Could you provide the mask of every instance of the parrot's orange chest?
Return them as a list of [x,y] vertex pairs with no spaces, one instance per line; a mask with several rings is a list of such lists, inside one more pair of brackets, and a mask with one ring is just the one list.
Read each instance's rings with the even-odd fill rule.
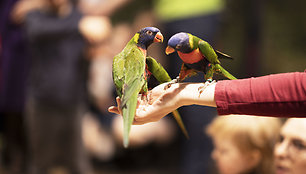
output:
[[139,51],[140,49],[141,51],[144,55],[146,58],[147,52],[147,50],[140,47],[138,47]]
[[189,53],[183,53],[178,51],[178,54],[180,58],[181,58],[184,63],[191,64],[196,63],[203,59],[204,57],[203,55],[198,48]]

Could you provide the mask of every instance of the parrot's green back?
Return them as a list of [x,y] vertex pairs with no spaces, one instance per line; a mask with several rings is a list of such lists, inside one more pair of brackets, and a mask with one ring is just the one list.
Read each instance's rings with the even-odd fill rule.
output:
[[137,98],[139,93],[146,85],[146,81],[144,76],[145,68],[145,56],[143,52],[137,47],[136,42],[139,36],[138,37],[138,32],[128,43],[124,49],[119,54],[114,57],[112,66],[113,72],[113,79],[116,89],[117,93],[121,100],[121,107],[123,118],[123,141],[124,147],[128,147],[129,134],[132,123],[135,115],[137,103]]
[[209,43],[193,35],[189,34],[189,43],[191,44],[191,48],[193,49],[197,49],[198,48],[205,57],[212,65],[212,66],[206,73],[205,78],[206,80],[212,78],[214,72],[219,73],[232,80],[236,78],[223,68],[220,64],[221,64],[218,58],[219,57],[225,58],[232,59],[231,57],[219,51],[215,51]]

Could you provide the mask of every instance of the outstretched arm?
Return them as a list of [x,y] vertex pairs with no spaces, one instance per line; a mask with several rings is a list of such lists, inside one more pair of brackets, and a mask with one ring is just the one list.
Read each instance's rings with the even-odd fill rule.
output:
[[[157,121],[168,114],[181,106],[197,104],[198,105],[204,105],[209,106],[216,107],[214,99],[214,94],[215,84],[208,85],[200,95],[199,88],[205,84],[203,83],[180,83],[172,84],[170,88],[164,88],[167,86],[167,82],[152,89],[148,94],[148,101],[144,100],[138,100],[138,107],[136,111],[135,119],[134,124],[144,124],[144,123]],[[115,113],[120,114],[118,108],[119,107],[111,106],[108,111]],[[116,99],[119,106],[120,104],[120,99]]]
[[[208,85],[201,94],[198,89],[204,85],[204,83],[182,83],[172,84],[170,88],[165,89],[166,84],[162,84],[156,87],[149,92],[149,102],[139,100],[139,105],[136,114],[134,124],[141,124],[158,120],[179,107],[186,105],[202,105],[216,107],[219,115],[240,114],[265,116],[284,117],[306,117],[306,72],[295,72],[293,73],[286,73],[270,75],[260,77],[235,80],[224,80]],[[108,111],[119,113],[117,107],[111,106]],[[117,102],[121,103],[118,99]]]

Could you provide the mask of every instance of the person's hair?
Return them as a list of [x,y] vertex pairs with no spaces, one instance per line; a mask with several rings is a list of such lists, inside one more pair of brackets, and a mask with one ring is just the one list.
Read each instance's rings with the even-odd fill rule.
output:
[[219,116],[210,124],[206,127],[206,132],[208,136],[212,137],[229,138],[237,147],[241,152],[246,154],[254,150],[259,150],[261,157],[260,161],[258,165],[254,170],[255,173],[265,174],[269,174],[273,173],[273,153],[274,145],[277,139],[280,129],[281,125],[281,121],[277,118],[265,117],[242,115],[231,115],[227,116]]

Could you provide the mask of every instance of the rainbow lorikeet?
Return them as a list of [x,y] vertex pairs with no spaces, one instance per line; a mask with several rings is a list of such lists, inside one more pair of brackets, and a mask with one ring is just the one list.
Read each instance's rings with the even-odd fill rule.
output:
[[209,43],[189,33],[181,32],[174,35],[169,39],[167,47],[165,51],[167,55],[176,51],[183,62],[180,72],[179,77],[175,80],[178,82],[183,81],[187,77],[193,76],[199,72],[204,72],[205,76],[204,77],[206,81],[211,82],[213,78],[213,73],[217,73],[221,74],[229,79],[237,79],[223,68],[218,58],[225,58],[232,59],[231,57],[219,51],[213,49]]
[[137,98],[139,93],[146,96],[148,89],[147,84],[147,80],[148,74],[146,61],[147,53],[147,49],[152,43],[157,42],[163,42],[163,36],[160,31],[160,30],[154,27],[146,27],[137,32],[127,44],[123,50],[118,54],[114,57],[113,62],[112,69],[113,79],[116,89],[116,91],[121,100],[121,104],[120,109],[122,110],[123,120],[123,143],[124,147],[128,147],[129,141],[129,134],[132,123],[134,119],[135,114],[137,105]]

